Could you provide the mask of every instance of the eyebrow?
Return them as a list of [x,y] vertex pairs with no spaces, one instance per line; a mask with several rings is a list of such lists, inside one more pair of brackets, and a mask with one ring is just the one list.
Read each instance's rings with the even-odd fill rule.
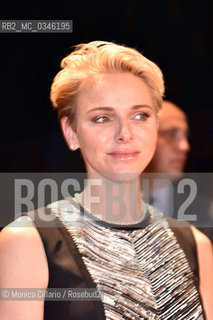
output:
[[[113,107],[103,106],[104,107],[100,107],[94,108],[88,111],[88,114],[95,111],[114,111],[114,108]],[[131,107],[131,109],[136,110],[143,108],[147,108],[154,109],[151,106],[147,105],[135,105]]]

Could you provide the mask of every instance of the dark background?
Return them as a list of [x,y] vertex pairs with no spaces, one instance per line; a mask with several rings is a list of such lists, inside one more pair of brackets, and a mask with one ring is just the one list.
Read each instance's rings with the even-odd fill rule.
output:
[[212,86],[213,82],[213,47],[212,43],[213,27],[213,6],[211,1],[174,0],[158,1],[116,1],[108,0],[97,2],[67,1],[48,4],[33,2],[25,6],[18,2],[13,4],[9,2],[0,5],[0,11],[1,19],[73,19],[73,34],[64,33],[40,34],[0,34],[0,100],[1,114],[0,137],[0,172],[26,172],[33,171],[38,172],[83,171],[83,165],[78,152],[70,152],[64,142],[60,130],[56,112],[52,109],[49,97],[50,88],[53,78],[59,70],[61,59],[70,52],[71,46],[78,43],[96,40],[102,40],[113,41],[133,47],[143,52],[145,56],[157,63],[164,73],[166,88],[166,98],[180,105],[187,113],[191,127],[190,140],[192,146],[186,171],[193,172],[213,172],[213,162],[213,114],[212,110],[213,94]]

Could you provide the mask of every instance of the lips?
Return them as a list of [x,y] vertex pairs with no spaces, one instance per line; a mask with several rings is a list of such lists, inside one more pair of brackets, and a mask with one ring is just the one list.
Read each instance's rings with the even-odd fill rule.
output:
[[111,156],[116,159],[125,160],[130,160],[136,158],[139,154],[141,152],[137,151],[115,151],[107,154],[110,156]]

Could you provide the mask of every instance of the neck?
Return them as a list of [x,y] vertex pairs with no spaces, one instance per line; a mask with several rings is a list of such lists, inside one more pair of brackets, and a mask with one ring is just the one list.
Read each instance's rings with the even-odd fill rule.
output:
[[87,179],[87,184],[82,194],[81,202],[88,210],[94,214],[100,216],[104,220],[109,222],[122,223],[134,223],[142,219],[142,207],[141,190],[139,178],[135,180],[131,181],[113,181],[99,175],[93,176],[89,175]]

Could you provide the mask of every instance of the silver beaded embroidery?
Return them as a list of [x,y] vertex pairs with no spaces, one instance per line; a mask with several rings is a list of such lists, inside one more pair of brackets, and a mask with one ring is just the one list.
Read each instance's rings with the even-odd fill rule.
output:
[[84,263],[97,287],[101,291],[101,295],[106,317],[106,320],[119,320],[127,319],[132,320],[147,319],[151,320],[157,319],[200,320],[204,319],[203,311],[200,302],[199,295],[195,286],[192,273],[185,255],[167,221],[162,213],[150,206],[148,208],[149,213],[152,217],[151,222],[145,228],[132,231],[107,228],[96,223],[96,222],[81,216],[70,204],[68,200],[63,200],[49,206],[55,214],[65,226],[76,244],[78,249],[82,255]]

